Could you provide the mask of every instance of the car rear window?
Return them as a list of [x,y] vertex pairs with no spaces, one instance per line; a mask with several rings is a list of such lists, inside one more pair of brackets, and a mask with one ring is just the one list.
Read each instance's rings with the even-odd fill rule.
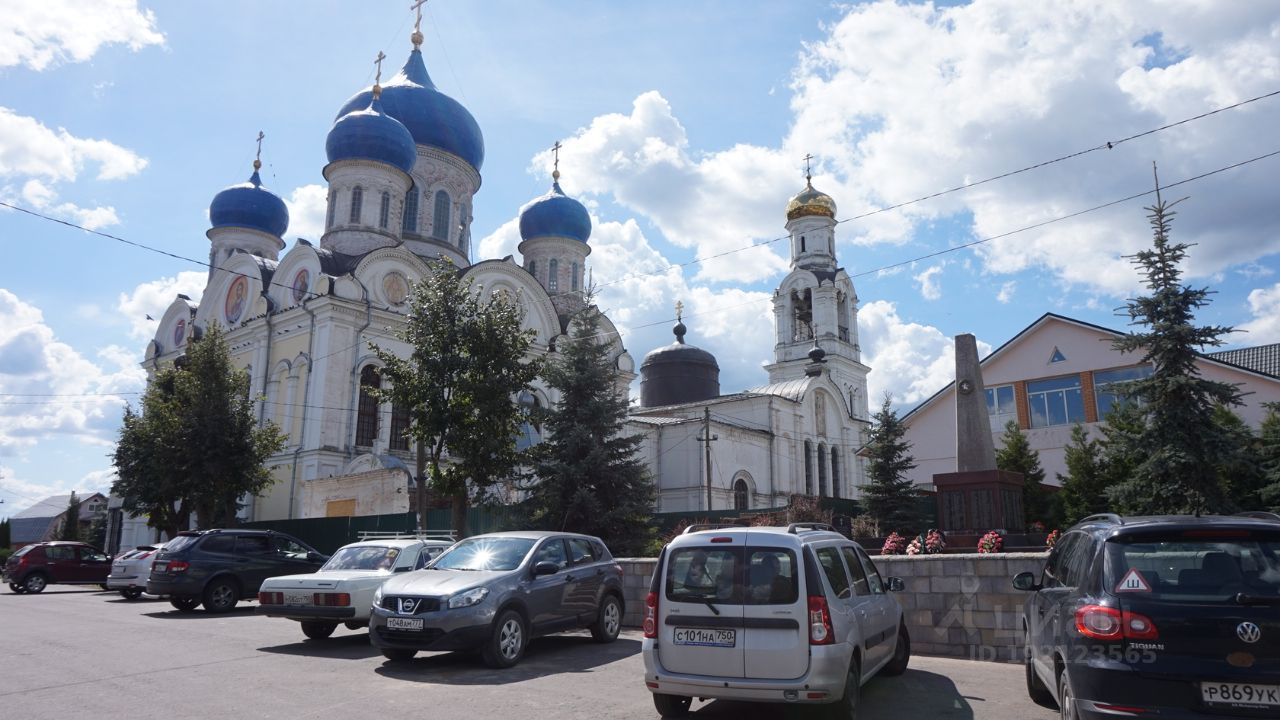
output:
[[400,553],[400,548],[380,546],[362,546],[352,547],[348,546],[339,549],[322,567],[320,571],[349,570],[362,570],[366,571],[383,570],[389,571],[394,567],[396,560]]
[[796,558],[792,549],[772,547],[686,547],[673,550],[666,564],[666,598],[675,602],[713,602],[717,604],[769,605],[794,603],[798,597],[798,575]]
[[189,547],[194,544],[200,539],[201,535],[180,535],[166,542],[163,549],[167,552],[176,552]]
[[1246,531],[1217,533],[1198,530],[1151,537],[1115,538],[1106,543],[1106,589],[1117,595],[1172,603],[1195,603],[1233,599],[1238,594],[1268,598],[1280,598],[1280,535],[1258,535]]
[[33,545],[28,545],[21,548],[12,555],[12,557],[20,557],[32,551],[36,547]]

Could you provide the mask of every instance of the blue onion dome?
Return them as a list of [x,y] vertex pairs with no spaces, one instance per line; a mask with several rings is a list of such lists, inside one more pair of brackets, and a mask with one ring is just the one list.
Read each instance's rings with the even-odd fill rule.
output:
[[578,201],[565,195],[558,183],[559,172],[555,172],[552,189],[546,194],[529,202],[521,209],[519,229],[523,240],[552,236],[570,238],[586,243],[590,236],[592,228],[590,217],[585,207]]
[[836,205],[833,199],[826,194],[813,188],[811,179],[807,177],[806,188],[789,201],[786,212],[788,221],[807,216],[821,216],[834,219],[836,214]]
[[[415,46],[403,68],[382,87],[382,101],[387,113],[408,128],[415,143],[440,149],[460,157],[479,172],[484,158],[484,141],[479,127],[473,116],[460,103],[439,91],[429,77],[420,50]],[[338,113],[339,118],[369,105],[372,94],[372,88],[359,92],[345,103]]]
[[248,182],[229,187],[219,192],[213,199],[209,208],[209,215],[212,227],[243,227],[264,232],[279,238],[283,236],[288,228],[289,216],[287,207],[282,199],[262,186],[259,171],[261,163],[255,159],[253,173]]
[[360,159],[380,161],[398,168],[408,174],[416,162],[416,148],[413,137],[405,126],[384,111],[376,86],[365,109],[348,112],[337,119],[328,134],[326,141],[326,151],[329,162],[350,159]]

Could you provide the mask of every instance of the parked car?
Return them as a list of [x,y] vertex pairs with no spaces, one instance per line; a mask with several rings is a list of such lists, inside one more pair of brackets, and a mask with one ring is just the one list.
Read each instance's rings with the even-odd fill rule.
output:
[[1059,707],[1063,718],[1159,717],[1171,720],[1211,716],[1280,717],[1280,516],[1259,513],[1256,517],[1121,517],[1110,514],[1089,516],[1065,533],[1048,556],[1040,577],[1024,571],[1013,578],[1014,587],[1029,592],[1022,619],[1026,643],[1025,677],[1029,696],[1040,704]]
[[645,681],[660,715],[677,718],[688,714],[693,698],[813,705],[824,715],[848,719],[856,715],[861,686],[876,674],[895,675],[905,672],[910,659],[910,642],[900,605],[889,593],[904,588],[900,578],[883,578],[862,548],[823,523],[798,523],[783,527],[736,527],[693,525],[662,549],[650,586],[643,617]]
[[154,545],[140,545],[116,556],[112,562],[110,574],[106,577],[106,587],[110,590],[116,590],[127,600],[136,600],[143,594],[150,575],[152,565],[164,543],[159,543]]
[[110,559],[100,549],[84,543],[67,541],[50,541],[24,546],[8,558],[3,573],[11,591],[19,594],[28,593],[41,593],[49,584],[102,585],[105,589],[106,578],[110,568]]
[[231,611],[240,599],[256,598],[261,583],[269,577],[317,570],[328,558],[296,538],[286,534],[272,531],[236,529],[221,529],[204,531],[183,532],[168,542],[155,559],[146,587],[147,594],[169,596],[171,604],[181,612],[192,612],[202,604],[206,611],[216,613]]
[[349,544],[337,550],[317,572],[268,578],[258,592],[259,613],[272,617],[282,617],[300,622],[302,631],[310,639],[328,638],[340,623],[352,629],[367,627],[374,593],[392,574],[420,570],[453,544],[452,540],[404,538],[368,540]]
[[370,624],[370,640],[390,661],[408,661],[420,650],[479,650],[486,664],[500,669],[517,664],[531,638],[559,631],[587,627],[597,642],[611,642],[618,637],[623,613],[622,570],[599,538],[579,534],[537,531],[494,533],[466,538],[449,549],[422,571],[390,577],[374,595]]

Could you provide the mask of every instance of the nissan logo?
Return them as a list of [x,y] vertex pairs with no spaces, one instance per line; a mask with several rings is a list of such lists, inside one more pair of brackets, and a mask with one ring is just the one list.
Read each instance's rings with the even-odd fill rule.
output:
[[1236,630],[1238,637],[1243,641],[1247,643],[1255,643],[1259,641],[1261,636],[1261,631],[1258,625],[1247,621],[1239,624]]
[[[399,614],[413,614],[416,608],[417,602],[415,598],[399,598]],[[1255,634],[1257,631],[1256,626],[1255,628]]]

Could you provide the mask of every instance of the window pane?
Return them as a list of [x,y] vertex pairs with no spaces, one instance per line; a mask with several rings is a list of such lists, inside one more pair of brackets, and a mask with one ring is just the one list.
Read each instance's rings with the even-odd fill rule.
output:
[[1048,413],[1046,401],[1043,394],[1028,395],[1028,402],[1030,413],[1031,427],[1035,428],[1040,427],[1044,427],[1048,425]]
[[797,565],[792,551],[780,548],[749,548],[748,583],[744,604],[790,604],[795,602],[798,596]]
[[1067,424],[1066,402],[1062,390],[1044,394],[1048,411],[1048,423],[1051,425],[1062,425]]
[[865,572],[852,547],[845,547],[840,550],[850,571],[853,575],[853,591],[855,595],[861,596],[870,594],[870,586]]
[[1027,383],[1027,389],[1028,393],[1033,393],[1067,389],[1080,387],[1079,376],[1073,375],[1065,377],[1040,380]]
[[711,600],[717,603],[741,603],[741,588],[735,584],[737,569],[743,550],[738,548],[709,550],[702,548],[684,548],[673,552],[667,564],[667,599],[676,602],[693,602],[700,603]]
[[850,582],[836,548],[829,547],[818,549],[815,553],[834,592],[838,598],[846,598],[850,596],[851,590]]
[[1065,398],[1067,417],[1067,421],[1069,424],[1086,422],[1082,392],[1078,389],[1073,389],[1065,392]]
[[1015,395],[1013,385],[1005,385],[996,388],[997,394],[997,402],[1001,413],[1010,413],[1015,412]]

